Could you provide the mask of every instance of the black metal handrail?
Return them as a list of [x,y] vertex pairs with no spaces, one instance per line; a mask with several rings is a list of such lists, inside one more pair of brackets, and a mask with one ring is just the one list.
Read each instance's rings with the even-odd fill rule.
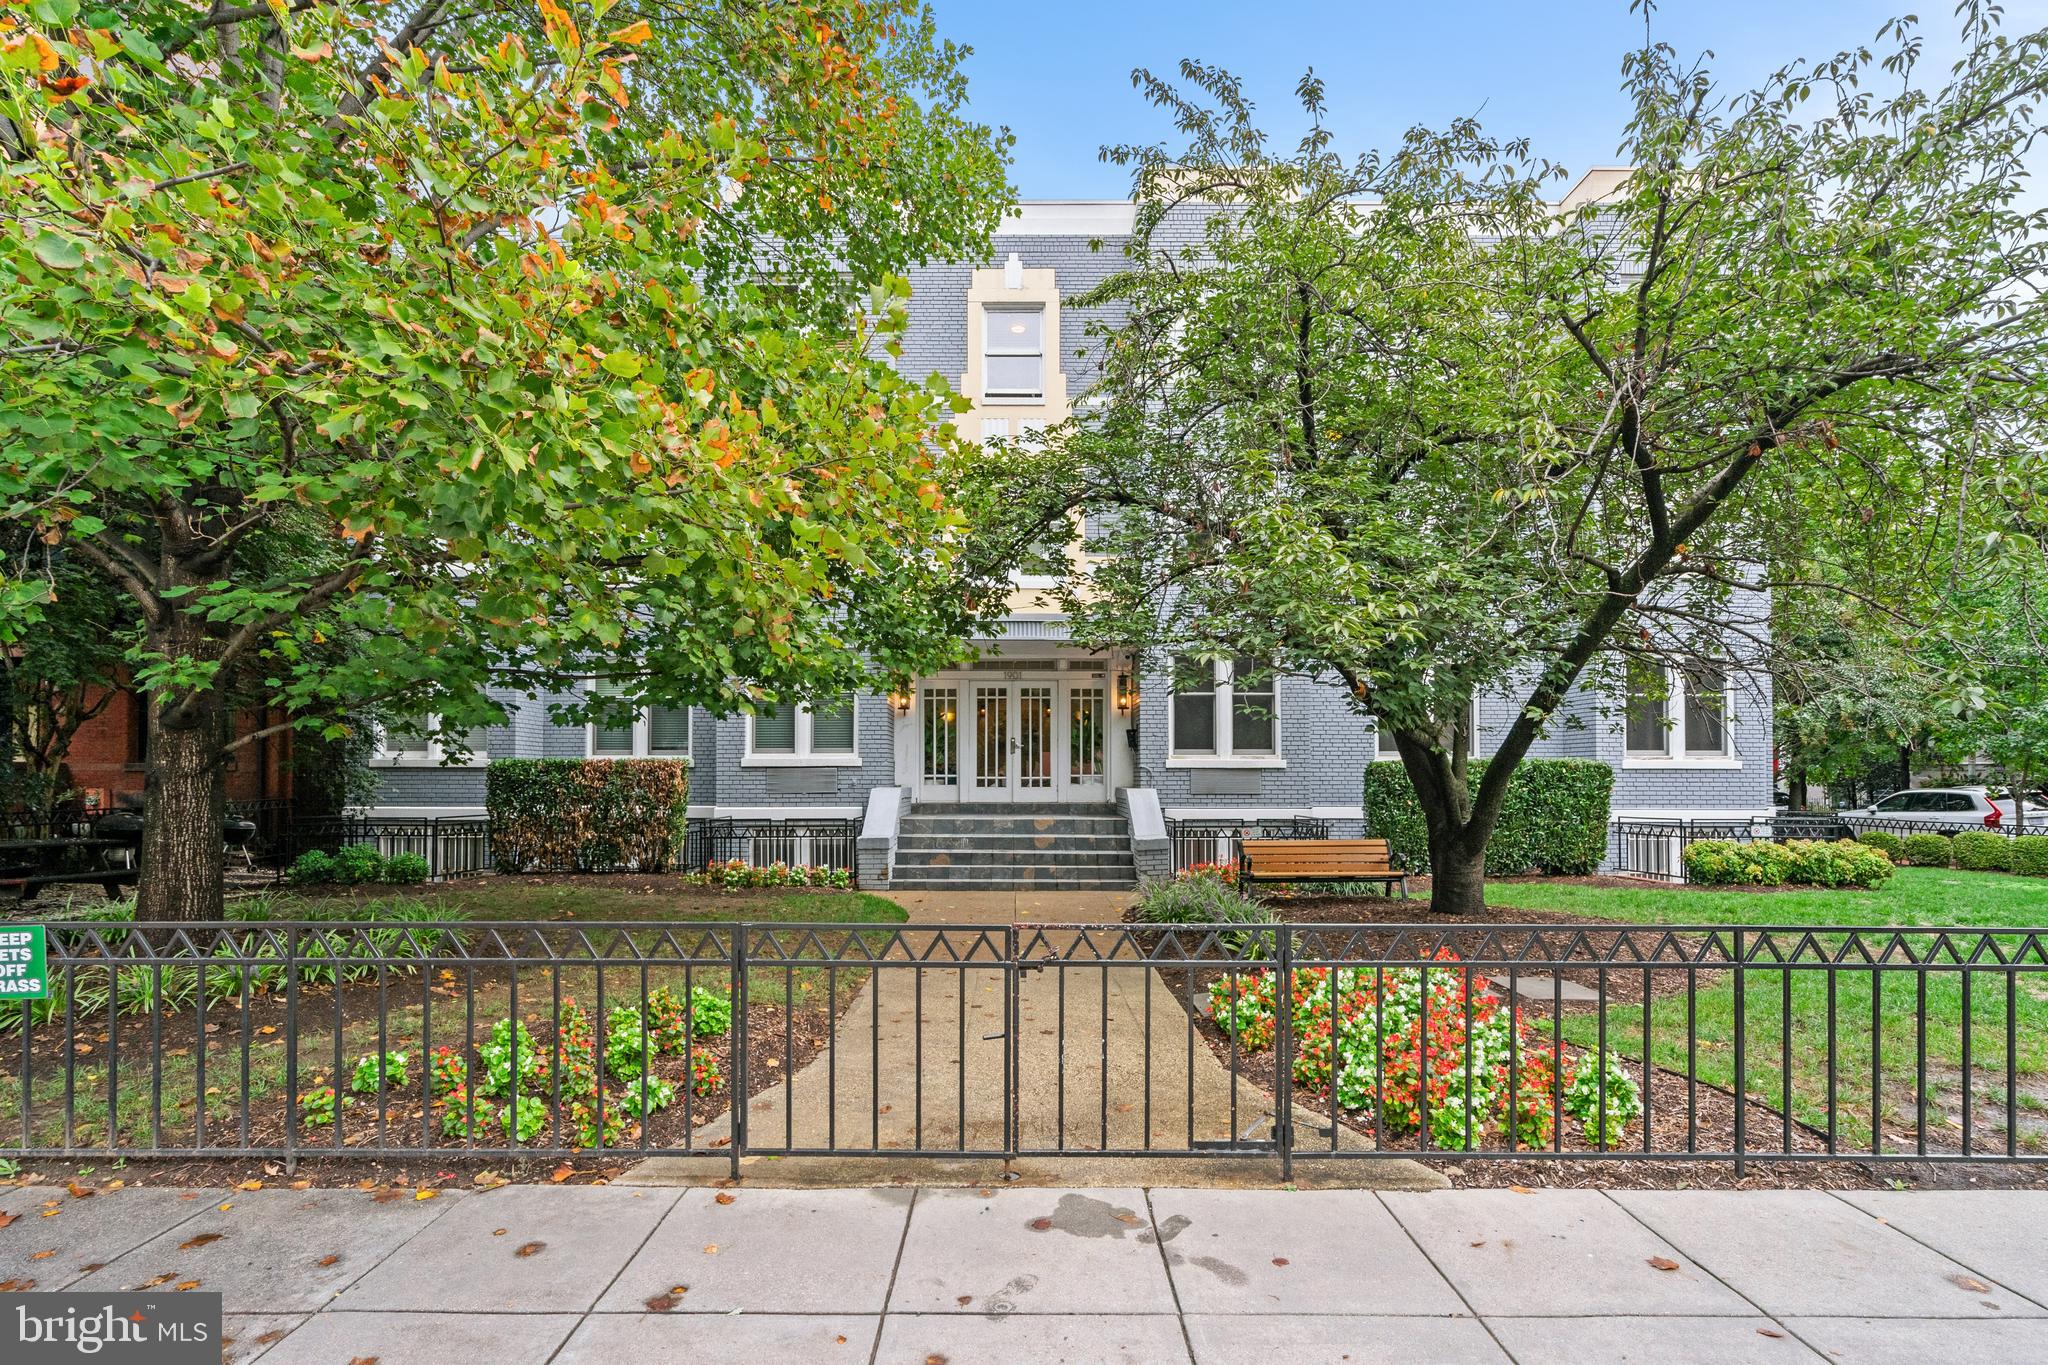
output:
[[1304,816],[1243,820],[1189,819],[1165,821],[1176,873],[1203,866],[1235,868],[1238,864],[1240,845],[1244,839],[1324,839],[1330,837],[1331,821]]

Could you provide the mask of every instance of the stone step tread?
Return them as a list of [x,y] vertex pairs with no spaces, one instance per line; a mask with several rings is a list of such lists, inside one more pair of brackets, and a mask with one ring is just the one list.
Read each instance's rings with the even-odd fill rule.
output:
[[918,878],[891,878],[888,889],[931,891],[983,891],[1135,890],[1135,880],[1126,878],[1104,879],[1061,878],[1024,881],[1010,879],[966,880],[946,881]]

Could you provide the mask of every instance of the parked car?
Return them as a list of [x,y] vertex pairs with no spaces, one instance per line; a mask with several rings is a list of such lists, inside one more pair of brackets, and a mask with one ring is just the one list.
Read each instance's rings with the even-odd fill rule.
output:
[[[1984,827],[1994,829],[2010,828],[2015,819],[2015,805],[2010,797],[1993,797],[1985,786],[1917,789],[1894,793],[1871,805],[1841,812],[1845,820],[1864,822],[1881,829],[1889,822],[1919,826]],[[2048,832],[2048,807],[2027,802],[2025,825]]]

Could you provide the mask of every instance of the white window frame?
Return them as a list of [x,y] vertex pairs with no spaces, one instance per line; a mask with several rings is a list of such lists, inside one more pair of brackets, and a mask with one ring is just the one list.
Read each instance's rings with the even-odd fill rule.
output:
[[455,763],[447,762],[447,750],[441,739],[441,716],[436,712],[419,718],[426,732],[424,751],[398,751],[388,747],[389,732],[381,723],[373,726],[375,734],[373,752],[370,762],[372,766],[392,768],[477,767],[486,765],[489,760],[486,754],[473,752],[467,760]]
[[1172,693],[1173,670],[1169,666],[1167,715],[1168,735],[1168,756],[1164,765],[1169,769],[1286,768],[1280,682],[1277,672],[1273,675],[1273,752],[1241,754],[1234,752],[1234,668],[1231,660],[1217,660],[1212,663],[1214,682],[1213,698],[1216,745],[1215,752],[1181,753],[1176,747]]
[[[694,715],[691,708],[684,708],[689,719],[686,729],[686,748],[681,751],[654,751],[651,746],[651,706],[636,708],[631,728],[632,733],[631,752],[627,754],[604,754],[595,750],[596,736],[601,727],[594,720],[585,723],[585,757],[593,759],[665,759],[693,763],[694,735]],[[595,694],[602,682],[594,679],[585,683],[585,692]]]
[[794,726],[794,748],[792,752],[761,753],[757,751],[755,741],[755,714],[749,713],[746,719],[746,751],[741,761],[742,767],[859,767],[862,763],[859,747],[860,737],[859,725],[862,697],[857,693],[848,692],[847,696],[852,708],[854,748],[851,752],[817,752],[813,751],[812,708],[807,704],[798,705]]
[[1707,769],[1740,769],[1743,765],[1736,743],[1736,713],[1733,705],[1734,681],[1727,664],[1714,664],[1724,675],[1721,693],[1722,745],[1718,750],[1692,750],[1685,747],[1685,706],[1690,685],[1684,670],[1673,666],[1663,666],[1664,690],[1661,730],[1664,742],[1661,750],[1643,750],[1627,748],[1628,716],[1632,701],[1625,668],[1623,675],[1622,706],[1623,768],[1648,768],[1685,767]]
[[[982,399],[989,403],[1044,404],[1047,391],[1046,354],[1047,308],[1043,303],[983,303],[982,308],[981,346],[982,366]],[[989,358],[994,356],[1035,357],[1038,362],[1038,384],[1033,391],[998,390],[991,387]],[[993,333],[997,319],[1003,314],[1037,314],[1039,322],[1039,344],[1035,349],[997,345]]]
[[[1473,758],[1483,757],[1480,729],[1478,704],[1476,696],[1468,705],[1468,757]],[[1373,762],[1401,762],[1398,750],[1384,748],[1381,742],[1383,732],[1379,720],[1375,716],[1372,734]]]

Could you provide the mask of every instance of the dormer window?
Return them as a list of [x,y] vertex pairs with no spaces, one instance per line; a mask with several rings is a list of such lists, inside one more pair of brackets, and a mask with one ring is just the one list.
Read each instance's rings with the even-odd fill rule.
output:
[[1042,306],[984,306],[984,398],[1039,399],[1044,397],[1044,311]]

